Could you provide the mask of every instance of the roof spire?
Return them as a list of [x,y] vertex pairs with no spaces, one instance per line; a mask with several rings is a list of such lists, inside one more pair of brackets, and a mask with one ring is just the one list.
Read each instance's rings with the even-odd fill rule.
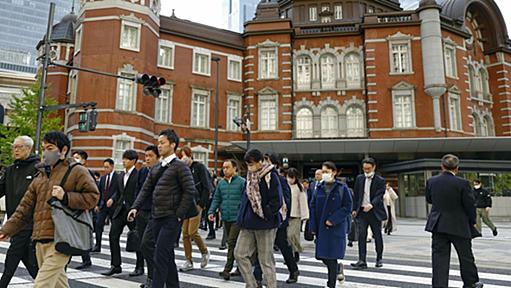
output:
[[75,4],[75,0],[73,0],[72,3],[71,13],[74,14]]

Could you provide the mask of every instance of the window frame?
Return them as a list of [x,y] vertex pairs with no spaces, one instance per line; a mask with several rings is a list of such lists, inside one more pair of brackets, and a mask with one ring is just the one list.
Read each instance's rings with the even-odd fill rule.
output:
[[[203,164],[208,168],[209,157],[209,153],[210,151],[206,148],[203,147],[199,145],[200,146],[197,146],[191,147],[192,152],[192,156],[194,160]],[[202,154],[205,156],[204,160],[205,162],[200,161],[199,159],[203,158],[201,157],[197,157],[198,154]]]
[[[361,87],[362,77],[362,70],[361,63],[362,63],[360,54],[356,52],[350,52],[345,55],[344,60],[344,69],[346,85],[347,88],[359,88]],[[349,81],[348,78],[348,60],[351,55],[352,57],[352,55],[356,56],[358,59],[358,63],[357,67],[358,71],[358,80],[354,81]],[[354,67],[356,65],[352,64],[353,68]],[[351,64],[351,60],[349,63]]]
[[[314,137],[314,111],[310,107],[302,106],[297,110],[295,118],[295,138],[300,139],[309,139]],[[299,123],[302,123],[299,121],[299,117],[305,118],[306,117],[302,116],[299,115],[302,110],[306,110],[310,112],[310,129],[299,129]],[[309,117],[309,115],[306,116]]]
[[[138,92],[138,88],[136,83],[133,81],[119,78],[117,81],[117,93],[116,97],[115,110],[119,111],[132,112],[136,112]],[[131,88],[133,94],[132,97],[131,105],[132,105],[131,109],[124,109],[118,105],[119,101],[120,92],[121,90],[120,88],[123,81],[128,84],[132,85]],[[137,73],[136,71],[132,71],[120,70],[118,73],[119,75],[128,74],[127,76],[129,76],[136,77]]]
[[[457,63],[456,54],[456,46],[451,44],[446,43],[445,45],[444,43],[444,52],[445,72],[445,76],[449,78],[456,79],[458,79]],[[449,56],[452,57],[451,61],[448,61],[448,56],[449,52],[447,51],[451,51],[453,55]],[[450,67],[452,69],[447,69]],[[452,74],[449,73],[452,72]]]
[[[202,128],[209,129],[210,119],[210,94],[211,94],[209,90],[201,89],[194,89],[196,88],[192,89],[191,105],[190,118],[190,127],[198,128]],[[199,95],[207,97],[206,98],[205,105],[204,126],[196,125],[196,123],[193,123],[194,107],[195,95]],[[199,116],[195,118],[199,119]]]
[[[132,21],[130,21],[126,19],[122,19],[121,22],[120,41],[119,48],[122,49],[136,52],[140,52],[141,34],[141,29],[142,25],[143,24]],[[137,43],[135,48],[129,47],[124,47],[123,44],[123,37],[125,29],[125,26],[130,26],[137,29]]]
[[[114,161],[114,170],[117,171],[121,171],[124,169],[122,163],[122,153],[127,150],[130,149],[134,149],[134,147],[135,137],[130,136],[125,133],[117,135],[112,135],[112,139],[113,143],[112,148],[112,158]],[[116,152],[121,151],[121,149],[117,149],[117,145],[118,141],[129,142],[128,148],[123,148],[121,154],[121,158],[119,159],[116,158]]]
[[[320,120],[321,134],[321,138],[338,138],[340,135],[339,116],[340,118],[339,112],[336,107],[335,107],[331,105],[325,105],[325,106],[321,108],[320,115],[321,113]],[[335,125],[337,128],[335,131],[335,137],[333,133],[330,135],[325,135],[325,131],[327,131],[323,124],[323,116],[327,117],[326,110],[326,109],[330,109],[329,108],[336,112],[336,120]],[[333,131],[335,130],[333,129],[329,129],[328,131],[332,130]]]
[[318,20],[318,7],[315,5],[310,5],[308,11],[309,11],[308,14],[309,17],[308,18],[310,22],[317,22]]
[[[259,56],[258,74],[259,78],[258,80],[275,80],[279,79],[279,63],[278,59],[279,59],[278,55],[279,47],[277,46],[263,46],[261,47],[260,47],[258,52]],[[263,68],[262,70],[263,64],[262,66],[263,60],[262,53],[265,52],[269,52],[273,50],[275,63],[274,68],[275,68],[274,75],[263,75]]]
[[[326,89],[336,89],[336,82],[338,77],[337,73],[338,73],[337,69],[338,65],[337,57],[333,54],[329,53],[325,53],[319,57],[319,67],[320,81],[321,89],[325,90]],[[323,64],[322,59],[324,59],[325,58],[329,58],[333,59],[333,69],[332,67],[333,74],[333,78],[332,83],[326,83],[329,85],[324,85],[323,68]]]
[[[312,58],[308,55],[304,54],[300,54],[302,55],[297,56],[295,61],[296,69],[296,84],[297,90],[304,90],[311,89],[312,79],[312,71],[313,63]],[[301,71],[300,67],[305,67],[306,65],[307,64],[299,63],[301,59],[306,59],[309,61],[308,66],[309,68],[307,80],[305,84],[301,83],[302,76],[300,72]]]
[[[172,41],[164,40],[160,39],[159,41],[158,52],[157,67],[167,69],[173,70],[174,69],[175,59],[175,45]],[[171,65],[167,65],[160,63],[161,57],[161,56],[160,52],[162,48],[169,48],[171,49],[170,62]]]
[[[458,131],[462,132],[463,130],[463,124],[461,110],[461,98],[459,94],[451,92],[448,92],[448,100],[449,120],[449,127],[451,131]],[[452,105],[453,101],[453,99],[457,100],[458,105],[457,105],[455,113],[458,121],[455,124],[453,121],[453,113],[451,105]]]
[[[407,90],[409,89],[404,89],[402,90],[393,90],[392,93],[392,102],[393,124],[393,129],[400,130],[407,130],[416,128],[416,122],[415,99],[415,92],[413,89]],[[403,126],[399,127],[397,124],[396,105],[396,98],[398,97],[402,97],[404,96],[408,96],[410,97],[411,113],[412,122],[410,126]]]
[[[205,76],[211,76],[211,51],[206,49],[196,48],[193,49],[192,69],[192,73],[195,74]],[[197,58],[198,53],[199,54],[205,56],[207,56],[208,61],[207,62],[207,70],[206,72],[198,71],[195,70]]]
[[238,101],[238,108],[237,106],[238,112],[239,112],[237,117],[241,117],[242,113],[242,97],[239,95],[235,95],[231,94],[227,96],[226,115],[226,122],[227,120],[226,126],[226,130],[230,131],[234,131],[236,132],[242,130],[233,122],[234,118],[232,119],[231,120],[230,110],[231,106],[230,105],[231,100]]
[[[354,137],[352,138],[361,137],[365,137],[365,116],[364,109],[358,105],[351,105],[347,107],[346,112],[346,133],[347,137]],[[360,111],[361,119],[361,128],[350,128],[350,116],[349,111],[352,109],[356,109]],[[360,134],[356,133],[360,130]]]
[[81,50],[82,41],[83,37],[83,25],[79,25],[76,29],[75,34],[75,39],[73,55],[77,55]]
[[[161,87],[162,92],[159,97],[155,99],[154,121],[158,123],[163,123],[167,124],[172,123],[172,119],[173,89],[173,85],[166,85]],[[167,112],[167,119],[157,119],[157,101],[162,97],[164,89],[169,91],[168,99]]]
[[[342,3],[337,3],[335,4],[334,5],[334,19],[337,20],[342,20],[344,18],[343,11],[343,7]],[[341,15],[340,16],[340,17],[337,16]],[[338,9],[339,8],[341,9]]]
[[[259,131],[277,131],[279,127],[278,122],[279,124],[279,112],[278,99],[278,95],[274,94],[275,95],[260,95],[258,98],[258,127]],[[274,128],[263,129],[262,112],[262,102],[266,102],[267,101],[274,101],[275,103],[275,119]]]
[[[414,74],[413,68],[411,42],[410,40],[403,39],[395,40],[397,39],[392,39],[390,40],[389,41],[389,50],[390,70],[389,75],[405,75]],[[407,70],[402,72],[398,72],[394,71],[394,53],[393,46],[396,45],[406,45],[407,47],[407,53],[408,61]]]
[[[230,56],[228,57],[227,74],[227,79],[231,81],[240,82],[242,82],[243,68],[242,62],[242,58],[240,57],[236,57]],[[239,75],[236,75],[239,77],[235,78],[231,77],[231,62],[235,62],[239,64]]]

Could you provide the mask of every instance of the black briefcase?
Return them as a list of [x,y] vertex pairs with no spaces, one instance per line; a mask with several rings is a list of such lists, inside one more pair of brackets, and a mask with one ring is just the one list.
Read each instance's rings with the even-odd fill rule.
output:
[[126,250],[128,252],[137,252],[139,249],[140,242],[140,238],[138,232],[139,231],[134,230],[130,230],[127,235]]

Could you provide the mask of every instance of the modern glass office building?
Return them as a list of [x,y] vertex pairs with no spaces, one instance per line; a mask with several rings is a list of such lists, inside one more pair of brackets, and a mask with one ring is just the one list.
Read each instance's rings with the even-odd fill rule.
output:
[[253,19],[255,15],[256,8],[260,1],[258,0],[227,0],[228,10],[228,29],[232,31],[243,32],[244,28],[244,23]]
[[56,2],[55,23],[59,22],[61,18],[71,11],[74,0],[0,0],[0,70],[30,73],[36,73],[37,62],[36,60],[37,56],[36,45],[43,37],[45,33],[50,2]]

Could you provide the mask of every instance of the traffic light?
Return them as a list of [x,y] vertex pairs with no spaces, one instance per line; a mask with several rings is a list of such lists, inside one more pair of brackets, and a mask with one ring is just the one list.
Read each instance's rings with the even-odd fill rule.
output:
[[89,120],[88,122],[89,116],[87,110],[80,112],[79,113],[79,122],[78,124],[80,133],[81,132],[88,132],[89,130]]
[[94,131],[96,130],[97,122],[97,112],[95,108],[94,108],[89,112],[88,119],[88,131]]
[[161,93],[161,89],[160,87],[166,83],[166,82],[165,78],[161,77],[151,76],[147,74],[138,74],[136,78],[136,82],[143,85],[143,91],[144,95],[148,96],[152,96],[156,98],[158,98]]
[[78,124],[80,133],[81,132],[85,132],[94,131],[96,130],[97,122],[97,112],[95,108],[88,112],[87,110],[85,110],[79,113],[79,122]]

